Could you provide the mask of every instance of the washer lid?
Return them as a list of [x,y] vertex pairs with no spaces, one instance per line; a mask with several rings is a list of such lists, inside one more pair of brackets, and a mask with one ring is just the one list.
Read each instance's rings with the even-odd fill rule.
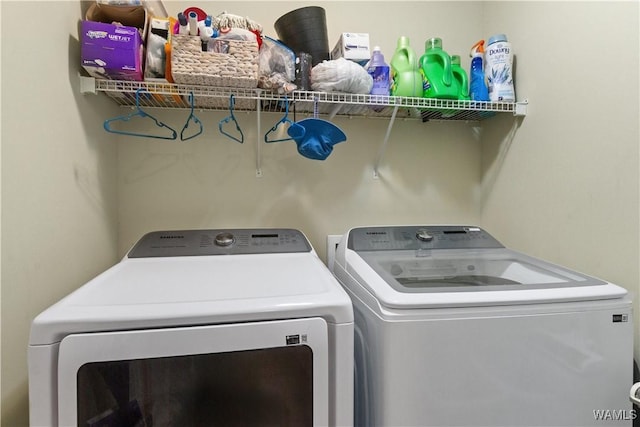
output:
[[399,308],[513,304],[618,298],[627,294],[624,289],[595,278],[504,248],[500,243],[478,227],[445,226],[432,226],[412,227],[376,227],[351,230],[348,239],[347,270],[385,306]]

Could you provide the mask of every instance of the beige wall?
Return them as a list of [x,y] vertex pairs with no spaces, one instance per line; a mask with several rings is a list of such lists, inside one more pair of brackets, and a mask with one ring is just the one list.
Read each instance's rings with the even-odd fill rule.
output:
[[[119,248],[122,254],[145,232],[156,229],[175,228],[277,226],[297,227],[305,232],[320,255],[324,258],[327,234],[341,234],[350,227],[363,224],[445,222],[479,223],[480,209],[477,191],[481,158],[476,129],[465,124],[424,123],[396,120],[380,170],[380,179],[373,179],[373,165],[388,125],[388,120],[353,118],[339,118],[333,121],[347,133],[347,142],[337,145],[332,155],[324,162],[309,160],[298,155],[293,142],[262,145],[263,177],[255,177],[255,143],[282,115],[263,114],[260,136],[256,132],[256,115],[241,114],[239,118],[247,141],[242,146],[220,135],[216,125],[227,113],[201,113],[206,128],[204,136],[184,145],[122,139],[119,152],[119,207],[120,229]],[[481,21],[473,18],[482,13],[482,2],[402,2],[366,4],[362,2],[243,2],[189,2],[207,11],[227,11],[254,19],[263,25],[265,34],[277,38],[273,24],[279,17],[296,8],[321,3],[326,12],[330,49],[342,32],[369,32],[371,46],[379,45],[387,61],[391,60],[398,36],[408,36],[418,56],[424,52],[425,39],[440,36],[448,50],[465,57],[480,32]],[[169,112],[159,116],[172,126],[181,129],[188,112]],[[185,8],[185,2],[165,2],[168,13],[174,15]]]
[[[78,70],[79,46],[77,41],[80,6],[79,2],[17,2],[1,1],[2,78],[2,289],[2,426],[14,427],[27,425],[27,347],[30,324],[36,314],[117,260],[116,140],[101,130],[102,119],[118,110],[106,100],[93,96],[84,96],[79,93],[77,74]],[[16,17],[28,17],[31,27],[39,31],[25,31],[24,21]]]
[[[480,172],[480,144],[472,138],[473,128],[464,125],[436,124],[425,125],[419,121],[399,121],[394,128],[381,166],[379,179],[373,178],[373,164],[388,124],[384,119],[337,119],[333,121],[347,133],[348,140],[335,146],[334,151],[325,162],[309,160],[299,155],[293,142],[262,145],[262,177],[256,178],[255,157],[255,114],[238,114],[246,141],[242,145],[218,134],[217,124],[227,113],[199,114],[205,125],[205,135],[192,143],[135,141],[121,142],[119,154],[119,202],[120,250],[123,254],[142,234],[155,229],[237,227],[294,227],[305,231],[320,255],[324,257],[326,234],[342,234],[349,227],[361,224],[444,222],[476,223],[480,220],[475,188]],[[187,114],[159,118],[179,128]],[[282,115],[264,114],[261,121],[272,126]],[[269,128],[264,123],[262,133]]]
[[[636,326],[638,322],[639,273],[640,253],[639,203],[640,81],[639,2],[492,2],[486,4],[484,28],[486,33],[506,32],[513,43],[517,58],[518,97],[530,99],[529,111],[511,142],[507,139],[509,123],[489,128],[483,139],[483,178],[482,223],[507,245],[622,285],[635,297]],[[636,329],[636,355],[640,354],[640,340]]]
[[[303,229],[323,257],[326,234],[340,234],[353,225],[384,223],[481,223],[509,246],[609,279],[638,293],[638,178],[638,3],[442,2],[354,2],[164,2],[171,15],[189,5],[248,16],[264,24],[266,34],[275,35],[271,24],[281,15],[302,5],[319,4],[326,8],[331,46],[341,31],[370,32],[372,45],[379,45],[389,61],[398,35],[408,35],[418,53],[429,36],[442,37],[446,51],[462,54],[464,69],[469,67],[468,49],[476,41],[498,32],[508,33],[518,56],[518,99],[530,99],[529,115],[520,121],[504,115],[483,122],[482,130],[466,124],[396,121],[381,168],[381,177],[374,180],[372,167],[388,122],[379,119],[343,118],[334,120],[349,136],[324,163],[299,157],[292,142],[262,146],[262,178],[255,176],[255,114],[238,114],[247,140],[242,145],[220,137],[215,126],[224,113],[200,113],[205,125],[205,135],[185,144],[130,138],[116,138],[102,131],[102,120],[121,112],[103,96],[80,95],[76,78],[78,58],[77,21],[81,15],[79,2],[1,2],[2,29],[2,425],[12,427],[27,424],[26,351],[30,322],[37,313],[118,259],[144,232],[155,229],[250,226],[285,226]],[[29,16],[48,28],[48,44],[56,48],[15,59],[18,52],[31,51],[43,41],[36,33],[23,33],[15,16]],[[157,115],[179,129],[186,118],[186,111],[163,111]],[[279,116],[265,113],[262,118],[263,133]],[[610,79],[612,57],[618,70],[615,84]]]

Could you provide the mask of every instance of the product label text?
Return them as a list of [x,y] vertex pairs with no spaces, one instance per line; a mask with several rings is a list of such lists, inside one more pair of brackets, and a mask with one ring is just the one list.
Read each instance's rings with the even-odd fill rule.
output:
[[507,47],[498,47],[500,48],[490,49],[488,51],[488,55],[504,54],[508,55],[510,53],[510,49]]
[[107,37],[107,33],[108,32],[104,31],[90,30],[92,31],[87,31],[86,35],[91,39],[98,39],[105,38]]
[[132,39],[131,38],[130,36],[126,36],[111,34],[109,34],[109,39],[113,41],[120,42],[128,42]]

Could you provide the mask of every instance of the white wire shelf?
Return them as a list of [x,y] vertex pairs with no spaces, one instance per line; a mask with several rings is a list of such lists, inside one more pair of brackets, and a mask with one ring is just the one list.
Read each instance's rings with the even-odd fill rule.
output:
[[288,96],[255,88],[226,88],[153,82],[124,81],[95,79],[90,77],[81,77],[81,89],[83,93],[104,93],[110,97],[118,104],[124,106],[136,106],[136,93],[141,90],[138,97],[140,106],[148,108],[181,109],[190,108],[189,95],[193,94],[195,108],[199,110],[226,110],[229,106],[229,100],[232,94],[235,100],[234,109],[241,111],[284,112],[284,99],[290,100],[289,113],[306,115],[314,113],[314,105],[320,115],[357,117],[358,116],[387,118],[391,117],[420,119],[424,121],[481,121],[498,113],[509,113],[515,116],[525,116],[528,102],[492,102],[466,101],[408,97],[352,94],[309,91],[296,91]]

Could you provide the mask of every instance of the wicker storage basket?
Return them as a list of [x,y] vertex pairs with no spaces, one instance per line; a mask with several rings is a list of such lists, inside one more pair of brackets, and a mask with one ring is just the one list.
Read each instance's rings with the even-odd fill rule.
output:
[[176,83],[208,86],[253,88],[257,87],[258,77],[258,46],[255,42],[231,40],[224,41],[229,44],[229,53],[202,52],[201,41],[198,36],[180,35],[173,34],[171,38],[171,70],[173,79]]

